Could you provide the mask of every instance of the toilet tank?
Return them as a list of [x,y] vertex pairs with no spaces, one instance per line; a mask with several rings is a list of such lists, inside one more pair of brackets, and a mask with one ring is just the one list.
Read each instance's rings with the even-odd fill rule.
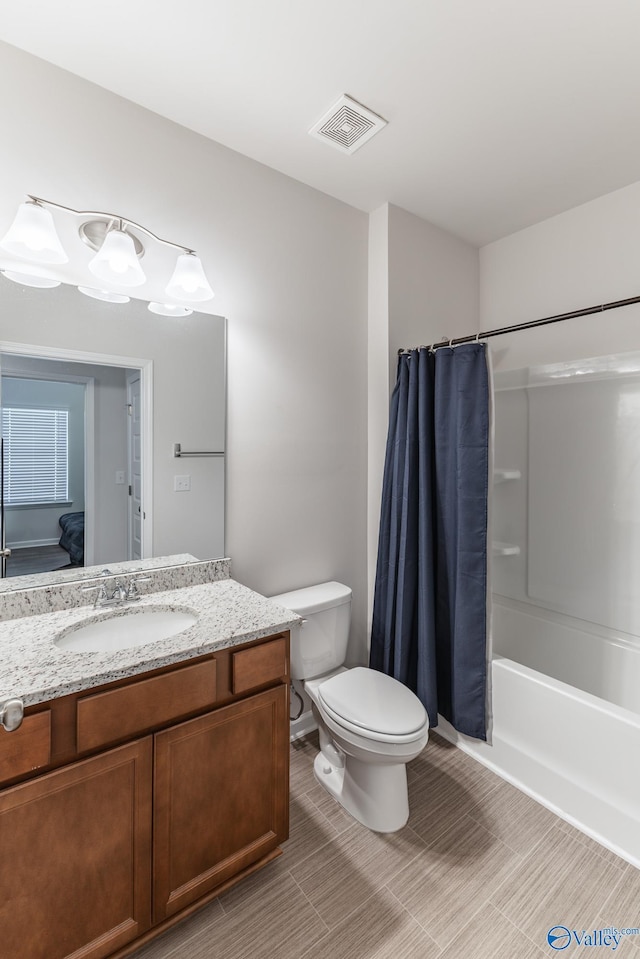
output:
[[338,582],[327,582],[270,597],[273,601],[297,613],[303,618],[303,624],[291,629],[291,678],[302,680],[320,677],[342,665],[345,661],[349,634],[352,592],[350,588]]

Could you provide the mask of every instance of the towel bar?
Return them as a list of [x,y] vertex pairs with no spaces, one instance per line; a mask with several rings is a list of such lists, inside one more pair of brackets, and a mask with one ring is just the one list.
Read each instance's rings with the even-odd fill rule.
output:
[[173,448],[174,450],[174,457],[178,458],[183,457],[216,457],[225,456],[224,451],[182,451],[180,443],[175,443]]

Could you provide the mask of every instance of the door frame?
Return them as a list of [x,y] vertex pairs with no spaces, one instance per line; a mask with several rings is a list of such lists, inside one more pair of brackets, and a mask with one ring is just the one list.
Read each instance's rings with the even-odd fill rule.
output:
[[[134,523],[135,515],[133,507],[133,493],[134,489],[133,474],[134,448],[133,414],[132,393],[132,384],[137,375],[140,382],[140,401],[142,405],[142,388],[141,371],[138,369],[128,370],[126,377],[127,421],[127,481],[129,485],[129,494],[127,498],[127,517],[128,521],[127,530],[127,547],[129,560],[134,559],[133,553],[134,537]],[[146,514],[144,492],[144,477],[145,473],[143,457],[141,455],[140,466],[140,487],[141,507],[140,528],[142,534]],[[144,435],[144,425],[141,420],[142,439]]]
[[[141,382],[141,411],[142,433],[141,455],[142,461],[142,494],[145,507],[142,525],[142,558],[151,558],[153,554],[153,478],[153,412],[152,407],[153,385],[153,360],[125,356],[72,350],[61,348],[18,343],[0,340],[0,353],[32,358],[56,360],[90,365],[119,367],[126,370],[135,369],[140,370]],[[91,504],[91,511],[96,509],[95,473],[92,454],[90,470],[88,461],[85,479],[86,504]],[[90,447],[94,455],[94,418],[92,409],[91,424],[91,437],[85,423],[85,450],[86,456]]]
[[[84,386],[84,507],[85,515],[84,538],[84,566],[93,566],[94,550],[94,511],[96,507],[95,498],[95,408],[94,393],[95,381],[94,377],[59,373],[44,373],[22,370],[17,366],[6,374],[0,361],[0,382],[4,377],[76,384]],[[0,406],[2,402],[2,394],[0,389]],[[0,350],[1,355],[10,351]]]

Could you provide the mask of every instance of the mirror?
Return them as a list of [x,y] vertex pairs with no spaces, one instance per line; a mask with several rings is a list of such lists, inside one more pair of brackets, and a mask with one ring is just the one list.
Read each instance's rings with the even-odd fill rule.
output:
[[[141,300],[116,305],[88,298],[69,284],[45,290],[21,286],[0,275],[2,407],[29,407],[43,405],[36,397],[46,388],[59,397],[61,382],[80,384],[84,405],[84,490],[77,478],[53,514],[84,514],[87,552],[83,565],[101,565],[133,559],[188,554],[199,559],[224,556],[224,461],[226,410],[226,323],[223,317],[197,313],[181,319],[152,314]],[[12,512],[28,514],[16,504],[5,511],[5,534],[10,548],[12,534],[23,549],[33,534],[23,522],[18,533]],[[41,574],[45,583],[82,576],[82,567],[60,562],[70,568]],[[3,580],[1,590],[21,587],[20,575]],[[63,532],[51,520],[43,538],[48,541]],[[136,402],[140,410],[139,424],[132,430]],[[181,445],[181,457],[173,455],[176,443]],[[38,509],[43,515],[51,510],[40,505]],[[60,408],[71,405],[65,400],[59,401]]]

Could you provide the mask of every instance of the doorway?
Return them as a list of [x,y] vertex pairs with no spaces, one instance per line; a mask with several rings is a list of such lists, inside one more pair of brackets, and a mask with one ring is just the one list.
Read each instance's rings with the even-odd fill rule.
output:
[[[145,361],[125,360],[126,365],[117,362],[124,358],[84,354],[51,355],[57,351],[29,347],[24,353],[12,345],[0,344],[0,404],[6,421],[5,410],[18,409],[9,388],[19,380],[24,409],[40,410],[40,418],[67,418],[67,431],[58,444],[62,447],[67,443],[66,458],[60,453],[59,472],[67,471],[67,489],[63,481],[53,497],[47,491],[39,503],[37,489],[29,502],[15,498],[4,505],[2,531],[6,546],[12,551],[6,562],[6,576],[16,576],[77,566],[101,565],[151,555],[151,542],[147,530],[145,459],[149,410],[145,410]],[[57,391],[58,397],[75,388],[83,393],[80,418],[67,402],[51,400]],[[47,454],[36,429],[32,452],[34,468],[27,467],[27,474],[36,474],[38,464]],[[8,439],[5,435],[5,479],[1,489],[6,499],[12,467],[7,457]],[[43,385],[50,382],[50,401],[43,402]],[[82,460],[80,480],[77,459]]]

